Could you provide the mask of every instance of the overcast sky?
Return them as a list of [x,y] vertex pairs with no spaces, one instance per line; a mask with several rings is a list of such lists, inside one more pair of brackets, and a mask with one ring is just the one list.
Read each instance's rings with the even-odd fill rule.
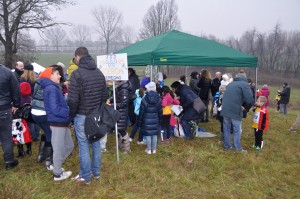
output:
[[[207,35],[211,34],[221,39],[225,39],[231,36],[238,38],[246,31],[255,28],[259,31],[267,33],[272,30],[276,23],[280,22],[282,30],[292,31],[296,30],[300,31],[300,0],[176,0],[178,7],[178,17],[181,22],[181,30],[188,33],[200,35],[202,34]],[[84,24],[94,26],[95,21],[91,13],[92,8],[102,5],[108,5],[116,8],[123,14],[124,24],[133,27],[137,34],[142,25],[143,18],[150,6],[156,4],[159,0],[77,0],[76,6],[70,6],[59,11],[52,12],[58,21],[69,22],[75,24]]]

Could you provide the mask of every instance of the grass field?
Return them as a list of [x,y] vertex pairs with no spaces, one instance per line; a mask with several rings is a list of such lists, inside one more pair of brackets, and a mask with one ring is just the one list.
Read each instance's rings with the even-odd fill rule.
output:
[[[46,170],[43,165],[35,162],[39,142],[33,142],[33,155],[19,159],[19,166],[12,170],[6,171],[3,166],[0,167],[0,198],[13,199],[26,198],[30,199],[49,198],[65,199],[92,198],[203,198],[300,198],[300,154],[299,150],[300,136],[299,131],[291,134],[288,130],[299,112],[300,90],[293,89],[291,101],[287,116],[281,116],[275,110],[275,106],[270,106],[270,130],[264,134],[265,147],[260,153],[251,148],[254,138],[251,126],[252,112],[243,121],[243,130],[241,142],[243,148],[248,150],[248,154],[235,153],[231,151],[224,151],[223,146],[218,144],[218,139],[220,126],[218,121],[212,118],[209,123],[201,123],[201,127],[218,135],[213,138],[197,138],[193,140],[186,140],[178,138],[172,139],[170,144],[164,144],[158,143],[158,153],[154,155],[149,155],[144,152],[145,146],[136,145],[136,139],[132,145],[132,152],[128,155],[120,154],[120,164],[116,163],[115,140],[114,134],[110,134],[108,140],[108,153],[103,153],[102,160],[101,179],[92,181],[91,185],[79,185],[69,179],[59,182],[52,182],[52,173]],[[74,151],[63,167],[72,171],[74,177],[79,171],[78,148],[75,143]],[[1,157],[0,164],[5,165]],[[291,107],[299,107],[293,111]],[[270,89],[276,91],[277,87]]]

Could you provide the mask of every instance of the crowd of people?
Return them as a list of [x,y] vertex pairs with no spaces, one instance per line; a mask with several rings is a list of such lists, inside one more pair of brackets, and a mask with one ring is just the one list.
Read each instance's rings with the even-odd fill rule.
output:
[[[121,116],[117,123],[120,142],[120,149],[125,153],[131,153],[130,146],[138,133],[137,145],[146,145],[145,152],[150,155],[158,152],[157,145],[159,141],[163,144],[169,144],[174,134],[174,126],[180,124],[183,128],[185,140],[194,139],[194,124],[205,123],[209,122],[210,115],[216,116],[220,123],[220,135],[219,142],[224,144],[224,149],[245,152],[240,143],[242,128],[242,118],[246,117],[249,110],[253,107],[254,116],[252,126],[254,130],[255,140],[253,147],[257,150],[263,149],[263,132],[268,130],[268,109],[270,92],[267,85],[263,86],[261,90],[256,90],[251,80],[247,80],[246,73],[242,70],[233,77],[230,73],[222,74],[216,71],[214,79],[210,75],[209,71],[205,69],[200,72],[195,71],[191,73],[189,84],[187,84],[186,76],[181,76],[179,80],[172,83],[170,87],[164,84],[167,75],[160,74],[157,82],[152,81],[148,74],[141,81],[133,68],[128,69],[129,81],[116,81],[116,100],[113,99],[111,83],[105,80],[105,76],[101,72],[85,47],[78,47],[67,71],[64,64],[60,62],[48,67],[38,75],[34,73],[33,66],[17,61],[14,73],[4,66],[0,64],[0,127],[1,131],[0,135],[6,169],[11,169],[18,165],[18,160],[14,158],[12,132],[12,120],[16,118],[16,112],[29,104],[31,108],[32,121],[21,120],[24,124],[29,126],[30,134],[26,141],[15,140],[18,150],[17,158],[32,154],[31,141],[40,141],[37,163],[44,163],[46,169],[53,172],[53,181],[65,180],[71,176],[72,172],[64,169],[62,165],[73,151],[74,145],[70,127],[74,127],[75,136],[78,144],[80,169],[79,173],[71,179],[80,183],[90,184],[93,179],[100,179],[102,152],[107,151],[107,135],[101,139],[90,144],[86,136],[84,123],[87,114],[96,109],[103,103],[111,105],[116,101],[116,109],[120,112]],[[290,95],[290,86],[284,82],[282,90],[278,91],[278,98],[279,110],[281,114],[287,114],[287,107]],[[205,112],[198,113],[194,106],[195,101],[200,98],[206,108]],[[181,112],[176,116],[173,111],[172,106],[179,106]],[[127,133],[127,126],[132,126],[130,134]],[[27,147],[25,153],[23,147],[24,143]],[[233,144],[231,140],[231,134],[233,134]],[[42,135],[40,129],[44,130]]]

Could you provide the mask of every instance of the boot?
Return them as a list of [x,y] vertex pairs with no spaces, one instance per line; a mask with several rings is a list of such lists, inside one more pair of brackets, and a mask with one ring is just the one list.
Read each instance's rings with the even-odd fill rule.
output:
[[120,144],[120,149],[126,154],[130,152],[130,143],[128,134],[127,134],[123,137],[121,137]]
[[45,139],[44,141],[43,136],[42,134],[40,143],[39,148],[39,153],[37,157],[37,160],[35,160],[39,163],[43,162],[46,158],[45,149]]
[[23,149],[23,144],[19,144],[18,146],[17,144],[18,150],[18,157],[17,155],[18,159],[20,157],[24,157],[25,155],[25,153]]
[[30,143],[26,143],[27,148],[26,152],[28,155],[32,155],[31,142]]
[[53,161],[53,152],[52,147],[45,147],[45,156],[46,154],[45,165],[48,169],[50,165],[51,165]]

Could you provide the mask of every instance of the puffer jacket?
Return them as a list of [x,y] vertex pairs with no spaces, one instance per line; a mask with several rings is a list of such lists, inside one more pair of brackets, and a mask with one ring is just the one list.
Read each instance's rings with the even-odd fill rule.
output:
[[128,110],[129,98],[129,94],[131,91],[131,85],[130,85],[129,81],[125,81],[116,88],[116,109],[120,112],[121,116],[117,123],[118,127],[118,130],[121,135],[123,136],[126,134],[122,134],[126,131],[127,126]]
[[248,112],[251,107],[254,101],[251,89],[248,83],[247,82],[246,78],[240,77],[236,77],[226,88],[226,90],[223,97],[222,103],[222,107],[221,116],[230,118],[241,121],[243,116],[242,109],[242,105],[246,105],[244,107]]
[[146,96],[143,99],[140,108],[138,124],[139,127],[141,127],[142,134],[145,136],[151,136],[160,134],[161,129],[162,117],[162,108],[161,101],[160,97],[158,93],[154,91],[149,91],[151,92],[147,92]]
[[279,103],[282,104],[287,104],[289,103],[290,95],[290,87],[291,86],[288,85],[284,86],[282,91],[280,93],[280,98]]
[[175,98],[171,98],[173,97],[169,94],[171,93],[167,93],[163,96],[162,103],[163,111],[163,115],[171,115],[172,111],[171,113],[171,105],[178,105],[181,103]]
[[179,102],[180,100],[180,105],[182,106],[183,110],[181,113],[182,117],[180,118],[183,120],[187,120],[187,121],[191,120],[195,120],[200,119],[200,114],[198,114],[196,110],[193,108],[193,104],[194,100],[198,97],[188,86],[184,85],[180,85],[176,90],[176,95],[180,97]]
[[37,79],[35,85],[33,95],[33,99],[31,103],[32,107],[32,109],[43,110],[45,110],[43,94],[43,90],[40,84],[41,79]]
[[267,102],[266,102],[265,106],[269,106],[270,102],[269,103],[269,98],[270,92],[268,88],[269,87],[263,86],[261,90],[261,95],[266,97],[267,98]]
[[[99,107],[104,101],[105,103],[108,96],[108,92],[106,88],[106,83],[105,78],[102,72],[98,69],[96,64],[92,57],[89,55],[81,58],[79,64],[79,68],[72,73],[70,80],[70,84],[68,88],[68,104],[70,108],[70,114],[73,119],[77,115],[75,114],[80,114],[85,115]],[[80,91],[82,91],[83,96],[80,96]]]
[[41,86],[43,89],[43,94],[45,109],[47,117],[47,120],[51,126],[63,126],[65,127],[69,125],[70,121],[69,113],[69,109],[67,104],[61,92],[59,85],[54,83],[53,81],[47,78],[42,78],[40,82]]
[[21,95],[20,90],[19,83],[12,71],[11,71],[3,65],[0,64],[0,110],[7,110],[12,108],[12,102],[14,107],[20,107],[20,99]]
[[192,78],[189,83],[189,85],[192,91],[197,95],[199,95],[200,91],[200,89],[197,85],[199,81],[200,80]]
[[209,92],[211,88],[211,79],[209,79],[201,78],[198,83],[197,85],[200,89],[200,91],[199,96],[201,100],[209,100]]

